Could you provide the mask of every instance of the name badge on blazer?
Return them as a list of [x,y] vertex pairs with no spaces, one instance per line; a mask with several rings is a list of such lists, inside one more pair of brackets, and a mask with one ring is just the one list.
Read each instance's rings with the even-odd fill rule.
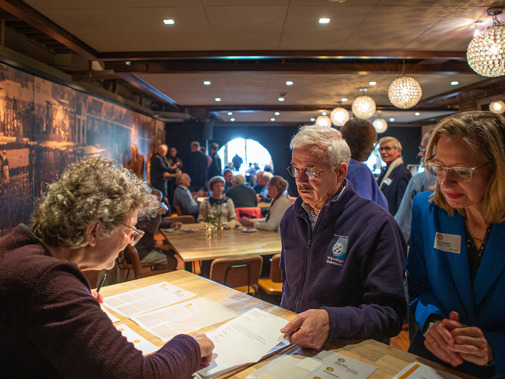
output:
[[391,178],[387,178],[382,182],[386,185],[390,185],[392,183],[392,179]]
[[457,235],[442,233],[437,232],[435,238],[434,247],[435,249],[451,253],[460,254],[461,252],[461,236]]

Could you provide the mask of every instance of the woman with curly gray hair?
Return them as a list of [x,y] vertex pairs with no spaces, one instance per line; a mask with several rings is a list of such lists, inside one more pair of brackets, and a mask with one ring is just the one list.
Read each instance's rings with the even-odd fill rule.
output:
[[144,233],[134,228],[138,217],[144,217],[157,211],[159,203],[147,184],[117,163],[101,158],[90,158],[72,165],[57,182],[53,183],[39,203],[33,215],[31,228],[22,224],[0,240],[0,259],[2,266],[0,273],[0,304],[4,311],[0,316],[0,366],[7,377],[188,377],[202,365],[209,362],[213,346],[205,335],[179,335],[163,346],[156,354],[146,357],[124,338],[100,308],[101,296],[92,291],[82,271],[111,269],[119,253],[129,244],[135,245]]

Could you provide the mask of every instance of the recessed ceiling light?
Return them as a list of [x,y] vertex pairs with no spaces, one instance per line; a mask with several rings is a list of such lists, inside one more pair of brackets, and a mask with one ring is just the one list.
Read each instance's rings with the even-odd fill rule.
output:
[[455,86],[459,84],[459,82],[457,81],[452,81],[450,84],[453,86]]
[[390,122],[394,122],[395,120],[392,116],[389,120]]
[[371,86],[373,86],[377,84],[375,81],[370,81],[369,84]]
[[276,119],[275,118],[271,118],[270,121],[274,122]]
[[280,114],[280,112],[275,112],[274,114],[275,116],[279,116]]
[[216,102],[220,102],[222,99],[218,97],[216,98],[215,99]]
[[321,114],[321,115],[326,116],[327,114],[327,112],[323,111]]
[[280,102],[282,102],[286,99],[283,97],[279,97],[278,100]]
[[415,112],[414,115],[416,116],[420,116],[420,112]]
[[330,18],[320,18],[319,21],[320,24],[326,24],[330,23]]
[[231,116],[232,114],[233,116],[233,112],[228,112],[227,114]]
[[311,122],[315,122],[315,118],[311,118],[310,120]]
[[349,100],[346,98],[341,98],[341,102],[346,102]]
[[204,81],[203,84],[209,86],[207,85],[211,85],[211,82],[209,81]]
[[294,84],[293,81],[286,81],[286,85],[288,86],[292,86]]
[[231,118],[230,121],[233,122],[235,121],[235,118]]
[[173,19],[164,19],[163,22],[166,25],[173,25],[175,23]]

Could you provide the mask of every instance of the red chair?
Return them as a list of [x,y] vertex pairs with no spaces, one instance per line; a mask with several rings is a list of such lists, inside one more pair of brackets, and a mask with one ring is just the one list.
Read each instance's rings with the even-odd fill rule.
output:
[[236,216],[237,214],[237,219],[240,219],[242,217],[246,217],[252,219],[258,219],[262,217],[261,215],[261,211],[260,207],[238,207],[240,208],[235,208]]

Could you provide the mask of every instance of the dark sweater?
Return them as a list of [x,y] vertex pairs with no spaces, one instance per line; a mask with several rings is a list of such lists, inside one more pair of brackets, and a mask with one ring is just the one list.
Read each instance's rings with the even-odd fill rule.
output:
[[198,344],[192,337],[185,335],[176,336],[152,355],[146,357],[122,336],[90,293],[89,283],[75,264],[53,258],[29,228],[21,224],[9,234],[0,239],[0,362],[1,376],[9,378],[55,378],[60,377],[85,378],[188,378],[199,368],[200,352]]

